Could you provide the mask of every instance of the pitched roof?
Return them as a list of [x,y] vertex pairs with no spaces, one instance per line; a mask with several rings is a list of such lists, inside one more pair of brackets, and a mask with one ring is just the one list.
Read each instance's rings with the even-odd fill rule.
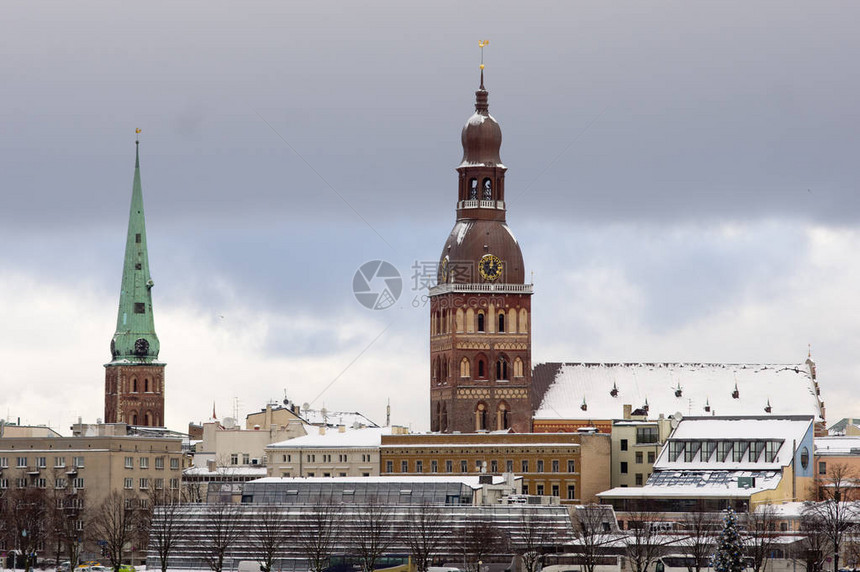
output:
[[[816,421],[823,421],[823,407],[818,397],[818,390],[813,361],[797,364],[658,363],[549,363],[536,365],[533,374],[537,403],[535,419],[617,419],[622,417],[624,404],[631,404],[634,410],[646,407],[649,418],[680,412],[684,415],[813,415]],[[764,411],[769,403],[771,412]],[[732,396],[737,387],[737,397]]]
[[[801,443],[812,428],[813,419],[808,416],[795,416],[780,418],[762,416],[754,418],[744,417],[689,417],[682,419],[668,439],[670,445],[663,447],[654,465],[654,475],[664,471],[687,471],[692,470],[721,471],[757,471],[778,470],[792,463],[794,452],[791,443]],[[723,460],[719,460],[720,453],[718,449],[703,453],[704,443],[714,443],[728,440],[736,441],[744,444],[742,457],[736,462],[734,454],[727,454]],[[675,460],[670,460],[671,445],[674,441],[694,443],[702,447],[693,447],[690,451],[697,451],[689,460],[682,454]],[[772,447],[769,451],[757,450],[757,457],[750,449],[750,442],[771,443]]]

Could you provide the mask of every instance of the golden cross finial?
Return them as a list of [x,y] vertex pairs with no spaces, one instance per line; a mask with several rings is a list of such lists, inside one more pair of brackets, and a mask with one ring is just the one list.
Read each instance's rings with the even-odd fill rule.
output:
[[480,69],[482,70],[484,69],[483,56],[483,49],[489,44],[489,40],[480,40],[479,43],[479,47],[481,50],[481,58]]
[[139,134],[140,134],[142,130],[140,128],[136,128],[135,130],[136,138],[136,143],[139,143]]
[[489,40],[479,40],[479,47],[481,50],[481,61],[480,66],[481,74],[480,89],[482,90],[484,89],[483,80],[483,72],[484,68],[483,57],[484,52],[483,51],[485,47],[489,44]]

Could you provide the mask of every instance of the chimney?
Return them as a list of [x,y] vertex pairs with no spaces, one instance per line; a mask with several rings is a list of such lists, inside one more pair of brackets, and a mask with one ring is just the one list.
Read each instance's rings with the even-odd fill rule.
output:
[[337,426],[338,432],[339,433],[345,433],[345,425],[341,425],[343,424]]
[[632,411],[632,405],[630,404],[623,404],[623,419],[627,420],[631,419]]
[[207,470],[210,472],[215,472],[217,467],[216,464],[215,460],[207,460]]
[[326,433],[326,427],[323,425],[319,427],[319,435],[325,435]]

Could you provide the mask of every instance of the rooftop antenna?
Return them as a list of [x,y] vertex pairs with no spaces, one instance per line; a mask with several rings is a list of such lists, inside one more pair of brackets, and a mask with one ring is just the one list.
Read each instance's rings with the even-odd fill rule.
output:
[[386,412],[386,427],[390,427],[390,416],[391,412],[390,401],[390,397],[387,401]]

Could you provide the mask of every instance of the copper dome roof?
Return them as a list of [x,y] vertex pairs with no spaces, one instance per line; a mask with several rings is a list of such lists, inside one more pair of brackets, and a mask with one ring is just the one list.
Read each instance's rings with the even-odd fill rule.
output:
[[[510,228],[503,221],[471,220],[457,220],[446,242],[440,260],[440,274],[437,278],[439,284],[448,283],[474,284],[487,281],[480,276],[478,264],[484,255],[494,255],[502,261],[502,274],[496,282],[510,284],[525,284],[524,262],[520,247]],[[441,276],[441,267],[447,257],[447,277]]]
[[500,148],[502,141],[501,129],[498,123],[488,112],[488,92],[482,87],[476,93],[476,111],[467,121],[462,130],[461,139],[463,150],[463,158],[459,167],[463,167],[480,165],[487,166],[503,166],[500,157]]

